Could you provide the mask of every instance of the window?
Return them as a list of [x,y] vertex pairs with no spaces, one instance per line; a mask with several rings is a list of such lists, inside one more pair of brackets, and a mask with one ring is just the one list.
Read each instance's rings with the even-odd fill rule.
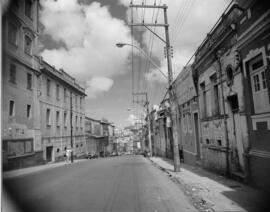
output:
[[78,128],[78,116],[76,116],[75,119],[75,124],[77,130]]
[[64,102],[67,102],[67,92],[65,87],[64,90]]
[[248,62],[248,67],[250,76],[252,91],[254,110],[254,112],[257,113],[269,112],[270,110],[270,105],[268,92],[266,74],[267,68],[266,70],[266,65],[264,64],[263,55],[259,54],[249,61]]
[[56,97],[58,101],[60,99],[59,94],[60,87],[59,84],[57,84],[56,89]]
[[232,112],[237,112],[239,109],[238,97],[236,93],[235,95],[228,96],[227,98],[229,103],[231,107]]
[[32,19],[33,15],[32,12],[33,14],[33,4],[32,0],[26,0],[25,3],[25,15],[30,18]]
[[8,147],[7,151],[8,157],[13,157],[20,156],[34,152],[33,151],[33,141],[31,140],[26,140],[24,141],[8,141]]
[[266,80],[265,71],[262,71],[261,73],[262,81],[262,85],[263,89],[266,89],[267,87]]
[[77,107],[77,95],[75,95],[75,107]]
[[187,133],[187,115],[185,114],[183,114],[182,125],[184,134],[185,133]]
[[187,124],[187,128],[188,132],[192,132],[191,123],[191,115],[190,114],[186,114]]
[[9,80],[9,82],[10,82],[14,84],[16,83],[16,66],[14,64],[10,64]]
[[27,74],[27,89],[32,89],[32,74],[28,73]]
[[230,86],[233,84],[233,80],[234,76],[232,66],[230,65],[228,65],[226,69],[227,81],[227,85]]
[[47,109],[46,112],[46,122],[47,126],[51,126],[51,113],[50,109]]
[[15,104],[13,100],[10,100],[9,105],[9,116],[15,116]]
[[212,87],[212,100],[211,104],[212,108],[212,115],[218,115],[220,111],[219,104],[219,95],[217,79],[217,75],[215,74],[213,74],[210,78],[211,83]]
[[83,129],[82,122],[82,117],[80,117],[80,123],[81,131]]
[[60,114],[60,112],[58,111],[56,111],[56,125],[58,129],[60,126],[59,120]]
[[9,43],[14,45],[17,46],[17,44],[18,30],[17,26],[11,23],[9,23],[8,30],[8,39]]
[[254,84],[254,86],[255,92],[260,91],[260,86],[259,75],[257,74],[253,76]]
[[65,123],[63,123],[65,128],[67,128],[67,112],[64,112],[64,117],[63,122]]
[[50,81],[51,80],[47,79],[47,96],[50,96]]
[[82,108],[82,97],[80,97],[80,108]]
[[201,112],[202,118],[205,118],[206,116],[206,93],[205,82],[204,82],[200,84],[201,92],[201,106],[200,104],[201,108]]
[[31,118],[31,105],[27,105],[27,118]]
[[25,35],[25,38],[24,43],[25,41],[24,45],[24,49],[25,53],[29,54],[30,55],[31,55],[32,45],[32,39],[27,35]]

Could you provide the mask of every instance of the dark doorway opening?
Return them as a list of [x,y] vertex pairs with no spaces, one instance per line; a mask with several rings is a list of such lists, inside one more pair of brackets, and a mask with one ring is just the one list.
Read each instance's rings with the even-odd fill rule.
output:
[[46,161],[48,162],[52,161],[52,154],[53,148],[51,145],[50,147],[46,147]]
[[194,113],[194,122],[195,132],[196,148],[197,151],[196,160],[201,160],[201,154],[200,147],[199,134],[199,130],[198,117],[198,113]]

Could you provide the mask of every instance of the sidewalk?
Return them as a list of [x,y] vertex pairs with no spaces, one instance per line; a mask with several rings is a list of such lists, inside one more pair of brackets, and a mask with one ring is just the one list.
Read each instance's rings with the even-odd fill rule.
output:
[[[52,163],[48,163],[43,165],[36,166],[25,168],[8,171],[3,172],[2,175],[4,179],[9,178],[15,177],[27,174],[33,173],[44,170],[52,168],[66,165],[70,165],[71,164],[67,164],[65,161],[61,161],[61,162]],[[81,161],[85,161],[88,159],[76,159],[78,160],[74,160],[74,163],[83,162]]]
[[190,198],[196,208],[202,211],[257,211],[262,205],[264,198],[261,192],[247,185],[235,181],[205,170],[200,167],[196,167],[181,163],[181,171],[178,173],[173,172],[174,169],[172,161],[164,158],[155,157],[151,157],[150,160],[157,166],[162,170],[166,172],[174,181],[178,182],[180,186]]

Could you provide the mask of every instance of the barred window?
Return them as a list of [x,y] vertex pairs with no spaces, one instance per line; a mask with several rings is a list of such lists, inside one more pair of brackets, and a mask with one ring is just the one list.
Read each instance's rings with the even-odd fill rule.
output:
[[8,30],[8,39],[9,43],[10,43],[17,46],[17,41],[18,43],[17,39],[19,38],[17,38],[18,34],[18,27],[12,23],[9,23]]
[[10,64],[9,80],[9,82],[10,82],[14,84],[16,83],[16,66],[14,64]]
[[27,89],[32,89],[32,74],[28,73],[27,74]]

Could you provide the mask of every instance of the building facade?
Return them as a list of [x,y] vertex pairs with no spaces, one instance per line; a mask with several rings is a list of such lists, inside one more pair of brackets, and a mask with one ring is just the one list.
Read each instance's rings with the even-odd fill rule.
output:
[[98,155],[99,155],[99,151],[98,147],[100,138],[102,137],[101,134],[101,125],[99,120],[91,119],[93,118],[86,117],[85,120],[85,136],[87,153],[95,153]]
[[227,9],[196,52],[195,56],[195,60],[192,66],[197,74],[197,84],[199,96],[200,117],[202,142],[202,161],[204,166],[210,169],[229,175],[236,175],[245,179],[246,169],[244,154],[247,150],[248,134],[245,111],[245,100],[243,82],[243,74],[239,65],[239,54],[237,50],[237,36],[236,32],[237,26],[237,22],[243,11],[237,4],[232,3]]
[[41,123],[40,125],[42,140],[42,149],[44,154],[44,158],[47,162],[51,161],[55,161],[63,159],[66,149],[73,147],[73,153],[75,157],[81,157],[86,151],[84,124],[85,120],[85,92],[84,88],[80,87],[75,80],[75,79],[62,70],[58,70],[53,67],[44,61],[41,61],[40,70],[41,74],[38,78],[38,87],[40,119]]
[[106,119],[98,120],[88,117],[86,117],[85,126],[86,131],[85,132],[86,145],[87,149],[87,153],[95,153],[100,157],[104,157],[108,156],[113,152],[115,136],[114,133],[114,126],[113,124],[108,122]]
[[246,102],[246,111],[249,136],[249,140],[248,151],[246,155],[248,159],[249,168],[249,178],[250,182],[262,188],[262,189],[270,191],[270,175],[267,170],[270,165],[270,91],[269,93],[270,85],[270,35],[270,11],[267,1],[253,1],[241,2],[245,10],[239,22],[238,39],[238,49],[242,58],[243,76],[245,88]]
[[3,146],[3,161],[4,169],[18,168],[32,165],[36,163],[43,163],[43,157],[41,141],[41,134],[39,126],[39,119],[35,117],[40,113],[37,106],[38,96],[37,90],[38,76],[40,75],[38,58],[35,56],[37,47],[38,27],[38,0],[23,0],[21,1],[11,1],[7,10],[2,17],[2,45],[3,49],[2,72],[2,128],[1,130]]
[[177,77],[173,84],[176,95],[176,99],[178,108],[177,113],[177,117],[178,117],[176,125],[177,125],[177,130],[179,141],[179,149],[182,150],[182,155],[185,163],[194,165],[201,160],[201,142],[200,138],[199,115],[199,109],[198,102],[197,93],[195,85],[193,78],[193,74],[191,66],[188,66],[183,69]]

